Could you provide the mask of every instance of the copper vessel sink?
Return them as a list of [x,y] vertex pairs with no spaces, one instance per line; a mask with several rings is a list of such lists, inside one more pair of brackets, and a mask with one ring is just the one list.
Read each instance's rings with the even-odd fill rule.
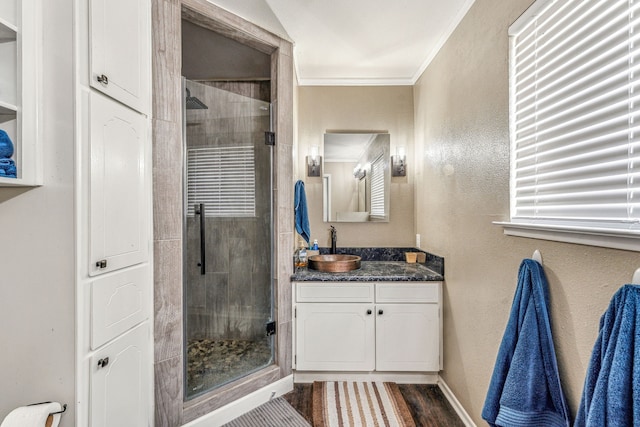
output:
[[345,272],[355,270],[361,268],[361,257],[356,255],[334,254],[326,254],[322,255],[313,255],[308,258],[308,268],[320,271],[329,272]]

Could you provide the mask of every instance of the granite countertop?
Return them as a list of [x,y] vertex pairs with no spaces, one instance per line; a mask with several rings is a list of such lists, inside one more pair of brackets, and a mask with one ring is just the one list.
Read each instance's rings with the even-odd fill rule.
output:
[[334,272],[323,272],[305,268],[296,268],[291,278],[292,281],[352,281],[361,282],[384,281],[441,281],[444,279],[443,275],[420,263],[407,263],[403,261],[361,261],[361,268],[353,271],[336,273]]

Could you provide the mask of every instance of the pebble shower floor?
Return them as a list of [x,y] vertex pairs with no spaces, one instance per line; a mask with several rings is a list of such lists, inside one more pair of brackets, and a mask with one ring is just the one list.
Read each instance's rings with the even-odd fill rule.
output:
[[200,339],[189,341],[187,351],[187,397],[191,397],[218,386],[222,385],[239,377],[271,363],[272,359],[272,354],[268,339],[262,339],[258,341],[242,340],[220,340]]

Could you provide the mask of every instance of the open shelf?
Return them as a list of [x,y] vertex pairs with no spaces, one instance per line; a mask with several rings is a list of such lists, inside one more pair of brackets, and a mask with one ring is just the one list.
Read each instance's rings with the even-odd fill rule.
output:
[[16,164],[17,178],[0,177],[0,187],[11,186],[36,186],[42,184],[41,143],[37,124],[39,104],[38,100],[40,86],[37,67],[39,63],[38,56],[40,51],[38,34],[42,29],[36,12],[37,2],[33,0],[1,0],[0,5],[0,75],[0,128],[6,132],[14,145],[14,152],[11,158]]

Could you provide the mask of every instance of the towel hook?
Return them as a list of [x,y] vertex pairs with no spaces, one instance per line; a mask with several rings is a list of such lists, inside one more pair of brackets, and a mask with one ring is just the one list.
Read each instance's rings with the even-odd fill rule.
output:
[[540,251],[536,249],[533,253],[532,258],[534,260],[541,264],[543,263],[542,261],[542,257]]
[[640,285],[640,268],[638,268],[634,273],[632,278],[632,282],[631,283],[636,285]]

